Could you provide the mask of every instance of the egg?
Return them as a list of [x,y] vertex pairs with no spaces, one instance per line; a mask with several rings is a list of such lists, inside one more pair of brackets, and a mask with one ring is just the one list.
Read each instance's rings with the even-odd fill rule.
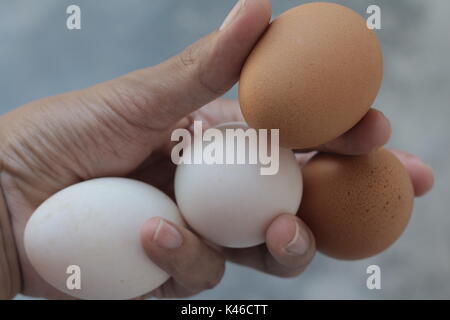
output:
[[339,259],[349,260],[366,258],[377,254],[386,249],[397,240],[407,226],[413,207],[414,192],[410,177],[406,169],[396,156],[386,149],[380,149],[367,155],[359,156],[347,156],[331,154],[318,154],[302,168],[304,180],[304,194],[299,213],[300,218],[309,226],[315,236],[318,250],[327,255]]
[[[177,168],[175,178],[175,192],[177,204],[187,224],[203,238],[221,246],[238,248],[255,246],[265,242],[265,233],[267,228],[276,216],[286,213],[295,215],[300,205],[302,190],[302,179],[299,166],[292,151],[288,149],[281,148],[279,152],[279,168],[277,173],[272,175],[261,175],[261,169],[262,165],[260,160],[255,164],[201,164],[180,164]],[[245,129],[249,128],[243,123],[228,123],[217,127],[225,137],[227,129]],[[251,152],[257,152],[257,146],[248,143],[245,151],[247,155]],[[225,140],[223,157],[226,158],[231,147]],[[190,152],[191,145],[185,152]],[[205,148],[209,143],[203,143]]]
[[340,5],[320,2],[301,5],[285,12],[272,22],[249,56],[241,72],[239,87],[239,100],[244,118],[252,128],[280,128],[280,146],[299,149],[315,147],[330,141],[352,128],[367,112],[373,103],[379,90],[383,72],[383,61],[381,47],[375,32],[367,28],[364,18],[350,9]]
[[[142,182],[121,178],[99,178],[73,185],[55,194],[36,209],[26,226],[24,237],[25,249],[30,262],[41,277],[57,289],[71,296],[83,299],[131,299],[148,293],[162,284],[169,278],[168,274],[154,264],[145,253],[140,242],[140,229],[147,219],[159,216],[181,225],[183,221],[175,204],[169,197],[155,188]],[[75,281],[71,276],[79,276],[81,288],[67,286],[68,282]]]

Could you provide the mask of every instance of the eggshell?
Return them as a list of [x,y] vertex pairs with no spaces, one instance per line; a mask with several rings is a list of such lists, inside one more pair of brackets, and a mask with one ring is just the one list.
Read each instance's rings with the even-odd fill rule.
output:
[[360,259],[370,257],[383,251],[396,241],[405,229],[410,217],[413,207],[414,192],[409,174],[401,162],[389,151],[384,148],[363,156],[347,156],[328,154],[320,154],[316,156],[303,167],[304,185],[305,189],[299,215],[311,229],[315,236],[318,250],[325,254],[338,259]]
[[[159,216],[179,224],[183,224],[182,219],[174,202],[162,192],[151,186],[141,182],[122,178],[101,178],[80,183],[69,187],[57,193],[43,203],[33,214],[26,227],[24,238],[26,253],[31,263],[42,278],[59,290],[77,298],[88,299],[128,299],[137,297],[147,293],[158,287],[169,278],[168,274],[155,265],[144,252],[140,242],[140,229],[146,220],[155,216]],[[70,275],[65,272],[70,265],[80,266],[81,275],[81,290],[69,290],[65,284]]]
[[361,119],[371,106],[380,88],[383,70],[383,59],[380,45],[375,32],[367,28],[366,22],[359,14],[343,6],[331,3],[310,3],[290,9],[273,21],[248,58],[240,75],[239,98],[242,112],[248,124],[255,128],[280,128],[280,145],[289,148],[308,148],[317,146],[332,140],[350,129]]
[[[182,214],[189,226],[204,238],[218,245],[237,248],[254,246],[265,242],[265,232],[271,221],[277,216],[283,213],[296,214],[300,204],[302,192],[302,179],[299,166],[292,151],[287,149],[280,149],[279,171],[274,175],[260,175],[261,164],[180,164],[176,170],[175,183],[175,191],[177,203]],[[223,132],[228,128],[249,128],[244,124],[233,123],[217,127]],[[228,150],[225,145],[224,150]]]

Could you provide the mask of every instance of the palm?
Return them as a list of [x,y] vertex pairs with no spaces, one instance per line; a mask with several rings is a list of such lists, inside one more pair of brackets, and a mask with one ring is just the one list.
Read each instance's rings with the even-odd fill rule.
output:
[[[120,141],[124,137],[120,135],[108,136],[109,145],[98,145],[93,139],[91,144],[77,144],[77,141],[65,141],[66,146],[55,146],[55,150],[45,150],[46,154],[33,154],[34,150],[13,150],[3,149],[4,157],[11,160],[11,163],[17,163],[17,158],[23,154],[34,157],[41,160],[33,163],[33,167],[21,167],[16,170],[6,171],[3,178],[5,192],[8,196],[8,206],[13,217],[13,225],[17,243],[24,281],[24,293],[34,296],[43,296],[53,298],[66,297],[44,282],[36,273],[30,264],[25,254],[23,242],[23,234],[27,221],[39,204],[56,192],[68,186],[86,179],[108,176],[123,176],[143,181],[152,185],[174,198],[173,183],[176,166],[172,162],[170,158],[170,148],[172,144],[170,137],[171,128],[151,133],[151,137],[139,127],[132,133],[139,137],[146,136],[150,142],[145,145],[136,144],[143,147],[141,150],[127,141]],[[193,113],[188,118],[181,120],[177,126],[189,127],[193,120],[202,120],[206,126],[228,121],[236,121],[240,117],[236,103],[230,101],[218,100]],[[42,144],[42,139],[47,138],[44,130],[41,137],[34,135],[28,138],[23,132],[19,136],[29,139],[28,143],[37,144]],[[57,147],[65,149],[67,157],[58,155]],[[92,135],[104,135],[104,129],[99,127],[99,133],[93,131]],[[57,108],[57,105],[50,105],[45,101],[44,107],[50,109]],[[70,130],[58,123],[58,130],[65,131]],[[101,159],[101,166],[95,161],[90,162],[85,159]],[[79,132],[74,136],[83,136],[84,132]],[[54,152],[56,156],[50,157],[49,153]],[[82,159],[73,163],[71,159]],[[83,146],[75,149],[74,145]],[[103,120],[111,122],[112,118]],[[35,124],[39,124],[38,117]],[[128,155],[124,161],[124,154]],[[122,146],[121,150],[115,147]],[[54,145],[50,140],[49,145]],[[98,154],[93,154],[94,149]],[[36,105],[34,109],[41,107]],[[129,145],[128,149],[123,147]],[[78,126],[82,128],[87,126]],[[66,170],[62,168],[71,168]]]

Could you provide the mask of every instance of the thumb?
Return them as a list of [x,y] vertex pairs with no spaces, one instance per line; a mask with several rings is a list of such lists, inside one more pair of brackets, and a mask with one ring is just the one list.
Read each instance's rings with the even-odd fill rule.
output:
[[167,128],[188,114],[222,95],[236,83],[245,60],[268,25],[271,15],[271,6],[269,0],[240,0],[231,11],[220,28],[192,45],[179,54],[156,66],[132,72],[121,77],[92,88],[100,91],[102,97],[108,100],[108,104],[126,118],[133,117],[132,121],[138,120],[154,128]]

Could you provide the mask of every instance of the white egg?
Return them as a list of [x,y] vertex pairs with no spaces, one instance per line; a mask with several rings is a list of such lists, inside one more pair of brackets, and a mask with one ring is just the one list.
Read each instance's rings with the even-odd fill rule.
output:
[[[73,185],[57,193],[44,202],[33,214],[26,227],[24,238],[26,253],[31,263],[42,278],[59,290],[77,298],[86,299],[131,299],[147,293],[160,286],[169,278],[168,274],[155,265],[145,253],[140,241],[140,230],[146,220],[152,217],[159,216],[181,225],[183,221],[175,204],[168,196],[151,186],[141,182],[123,178],[100,178]],[[78,274],[81,286],[81,290],[76,288]]]
[[[175,179],[175,193],[178,206],[186,222],[202,237],[218,245],[238,248],[255,246],[265,242],[265,233],[268,227],[275,217],[283,213],[296,214],[300,204],[303,186],[300,168],[292,151],[288,149],[280,148],[279,155],[279,172],[273,175],[261,175],[261,162],[254,164],[181,164],[177,167]],[[240,128],[245,129],[249,128],[243,123],[228,123],[217,127],[224,135],[226,129]],[[192,145],[185,150],[188,154],[195,149]],[[253,145],[247,144],[247,161],[249,152],[256,151],[248,149]],[[231,149],[224,144],[224,160],[226,151]]]

